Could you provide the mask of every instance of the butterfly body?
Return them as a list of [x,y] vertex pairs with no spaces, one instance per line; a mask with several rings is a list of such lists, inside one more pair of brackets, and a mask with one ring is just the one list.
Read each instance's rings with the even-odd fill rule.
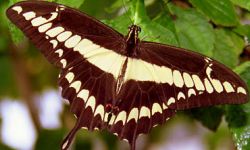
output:
[[127,36],[126,37],[126,55],[130,57],[136,57],[138,52],[138,48],[139,50],[138,45],[139,41],[140,41],[138,37],[140,31],[141,31],[140,27],[136,25],[133,25],[129,27],[129,32]]
[[121,139],[126,139],[135,149],[135,141],[139,134],[147,133],[155,126],[164,123],[175,114],[176,110],[183,110],[198,107],[202,107],[223,104],[236,104],[245,103],[248,97],[248,93],[246,85],[238,76],[227,67],[212,59],[197,53],[164,44],[142,41],[138,37],[141,28],[135,24],[131,26],[127,36],[121,34],[97,20],[83,13],[76,10],[59,4],[39,1],[26,1],[15,4],[7,10],[7,15],[12,22],[16,24],[43,54],[50,62],[61,69],[59,80],[59,85],[62,89],[62,97],[68,100],[70,104],[70,110],[77,118],[77,123],[65,139],[62,148],[63,150],[68,148],[76,132],[81,128],[92,130],[96,129],[101,130],[105,129],[116,135]]

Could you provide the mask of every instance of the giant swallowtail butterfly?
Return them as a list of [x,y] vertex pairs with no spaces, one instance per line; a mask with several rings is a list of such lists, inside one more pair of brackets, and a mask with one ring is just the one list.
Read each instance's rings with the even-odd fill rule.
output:
[[68,148],[76,132],[81,128],[92,130],[96,129],[101,130],[105,129],[130,143],[131,149],[135,149],[135,141],[139,134],[148,133],[154,126],[164,123],[175,114],[176,110],[183,110],[198,107],[215,105],[220,104],[239,104],[247,101],[248,95],[246,84],[233,72],[229,69],[215,60],[191,51],[163,44],[142,41],[137,37],[140,31],[140,27],[136,25],[130,26],[128,34],[124,36],[116,31],[97,20],[77,10],[61,5],[54,3],[38,1],[28,1],[18,3],[10,7],[7,11],[8,18],[22,30],[25,34],[45,56],[50,62],[61,69],[59,80],[59,84],[62,89],[62,97],[68,100],[70,104],[70,110],[77,116],[77,121],[75,126],[65,139],[62,145],[63,150]]

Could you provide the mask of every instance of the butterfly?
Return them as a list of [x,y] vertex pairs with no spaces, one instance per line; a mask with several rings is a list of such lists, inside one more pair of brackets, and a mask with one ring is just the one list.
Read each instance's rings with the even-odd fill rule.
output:
[[175,115],[176,111],[198,107],[202,107],[223,104],[238,104],[247,102],[248,96],[247,86],[237,75],[224,65],[210,58],[194,52],[168,45],[140,40],[138,36],[142,29],[137,25],[130,25],[128,35],[123,35],[99,21],[77,10],[56,3],[40,1],[26,1],[17,3],[9,8],[6,13],[8,17],[16,26],[20,28],[31,41],[50,62],[61,69],[59,77],[59,85],[62,89],[61,93],[63,98],[67,99],[70,104],[70,110],[77,118],[76,124],[64,140],[61,149],[63,150],[68,149],[77,131],[82,128],[90,130],[107,130],[122,139],[129,142],[132,150],[135,150],[135,141],[139,135],[149,133],[152,128],[160,124],[164,124],[168,120]]

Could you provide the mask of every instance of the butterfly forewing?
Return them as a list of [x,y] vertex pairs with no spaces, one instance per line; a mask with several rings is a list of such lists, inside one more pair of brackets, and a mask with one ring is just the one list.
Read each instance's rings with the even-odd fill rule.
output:
[[77,122],[75,127],[65,139],[62,149],[67,149],[77,130],[81,128],[86,128],[90,130],[97,129],[107,129],[122,139],[128,140],[134,147],[136,138],[142,133],[147,133],[155,126],[163,123],[175,114],[176,110],[180,110],[203,106],[209,106],[217,104],[239,104],[247,101],[248,95],[247,88],[244,82],[234,73],[229,69],[216,61],[202,55],[182,49],[161,44],[140,41],[133,49],[137,50],[136,56],[126,55],[128,45],[127,40],[132,34],[124,36],[109,27],[85,14],[71,8],[54,3],[35,1],[19,2],[8,9],[7,14],[11,21],[16,24],[45,56],[51,63],[61,68],[59,80],[59,84],[62,90],[62,97],[66,99],[70,102],[70,108],[77,118]]
[[[39,1],[32,2],[26,1],[28,2],[22,2],[18,4],[7,10],[7,15],[13,23],[14,22],[42,52],[48,59],[51,62],[58,66],[65,67],[69,64],[75,61],[78,62],[78,58],[81,57],[89,51],[82,51],[82,47],[87,46],[93,46],[88,49],[94,49],[98,48],[98,45],[102,45],[102,47],[111,49],[115,49],[115,47],[121,47],[118,49],[122,49],[123,45],[123,38],[119,33],[104,25],[100,22],[92,19],[86,15],[77,11],[58,4]],[[89,57],[90,53],[87,57]]]
[[[173,103],[175,109],[187,109],[195,107],[205,106],[209,106],[217,104],[223,104],[230,103],[234,104],[246,102],[248,96],[247,93],[247,87],[245,83],[233,72],[230,69],[214,60],[205,56],[182,49],[165,45],[148,42],[142,42],[139,46],[144,53],[141,55],[141,59],[153,65],[148,65],[144,63],[144,66],[149,70],[154,73],[145,80],[153,82],[157,82],[164,88],[163,92],[167,99],[174,97],[176,103]],[[164,69],[166,73],[162,75]]]

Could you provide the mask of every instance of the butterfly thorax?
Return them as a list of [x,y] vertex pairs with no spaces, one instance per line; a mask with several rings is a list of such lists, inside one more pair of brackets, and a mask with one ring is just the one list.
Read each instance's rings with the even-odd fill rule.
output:
[[[141,30],[142,29],[138,26],[136,25],[132,25],[129,27],[129,31],[125,39],[126,39],[126,42],[125,55],[128,57],[138,57],[138,46],[137,46],[140,41],[138,37],[138,35]],[[116,91],[116,95],[117,94],[120,92],[121,88],[124,83],[124,77],[126,72],[128,60],[128,58],[127,58],[123,64],[120,71],[119,75],[117,79],[115,91]]]
[[139,40],[138,36],[140,31],[141,31],[141,28],[139,26],[135,25],[131,25],[129,28],[129,31],[126,37],[126,55],[130,57],[137,56],[138,53],[137,48],[137,43],[138,45]]

